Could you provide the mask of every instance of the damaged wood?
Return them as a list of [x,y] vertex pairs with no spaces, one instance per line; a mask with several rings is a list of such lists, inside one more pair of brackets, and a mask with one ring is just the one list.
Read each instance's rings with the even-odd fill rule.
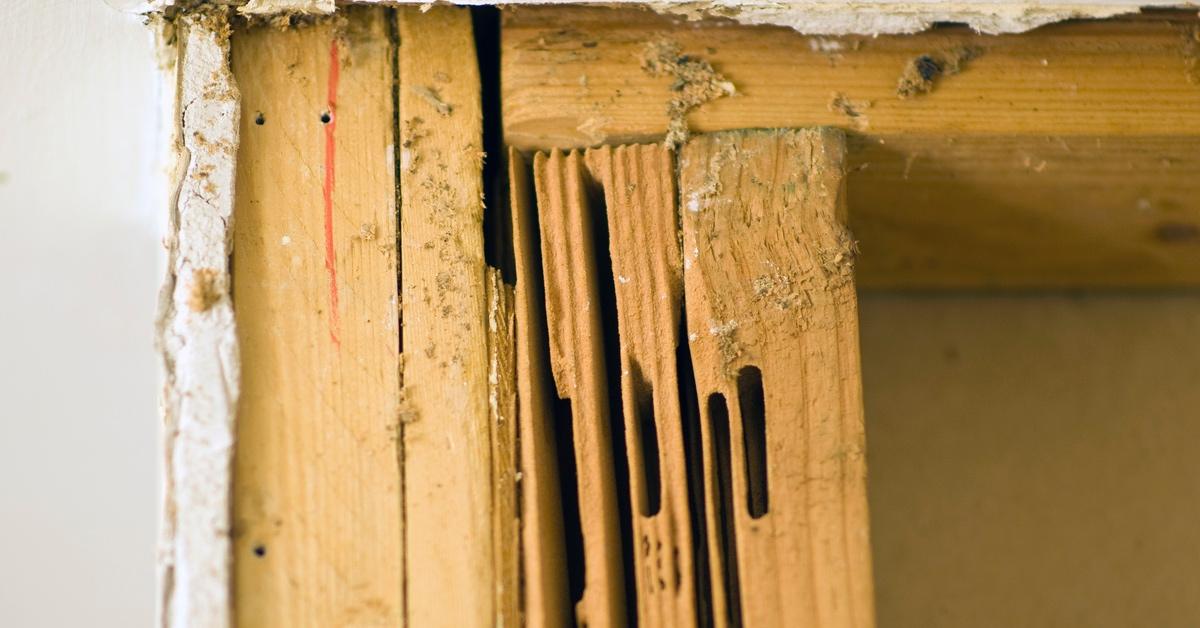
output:
[[[482,120],[479,76],[470,12],[462,8],[436,7],[424,12],[413,6],[398,9],[399,54],[399,86],[401,223],[404,371],[404,398],[409,419],[403,431],[404,448],[407,622],[411,625],[491,626],[505,611],[497,607],[497,587],[504,574],[497,573],[494,529],[493,449],[489,399],[489,363],[482,220]],[[436,89],[438,105],[412,85]],[[505,583],[506,591],[516,591],[517,583]]]
[[492,452],[493,547],[494,551],[496,626],[521,626],[520,579],[520,511],[518,502],[517,400],[516,395],[514,293],[512,288],[504,283],[498,269],[487,267],[485,287],[488,306],[489,400]]
[[239,96],[229,69],[229,24],[224,9],[208,9],[179,17],[174,23],[162,23],[176,43],[166,77],[175,97],[168,137],[173,141],[175,189],[167,217],[167,276],[160,294],[157,340],[163,363],[163,413],[164,493],[158,566],[160,627],[210,626],[217,628],[232,626],[230,513],[235,415],[239,394],[239,353],[233,309],[227,290],[229,270],[230,231],[234,210],[234,171],[238,144]]
[[244,111],[238,155],[234,296],[244,367],[238,418],[234,505],[237,625],[397,625],[403,622],[403,489],[399,466],[399,343],[392,81],[393,56],[385,9],[348,9],[341,19],[284,30],[268,26],[240,30],[233,37],[233,72],[242,90]]
[[632,514],[638,624],[653,626],[694,626],[698,623],[687,471],[684,448],[683,423],[676,359],[681,327],[682,268],[676,206],[675,173],[672,151],[658,144],[593,148],[585,154],[591,177],[603,190],[620,345],[619,352],[620,374],[620,397],[629,470],[629,494],[635,503]]
[[[1022,35],[984,36],[962,27],[942,27],[909,36],[808,37],[787,29],[743,26],[721,21],[682,24],[643,12],[577,7],[531,7],[504,14],[502,75],[505,140],[523,150],[593,146],[599,143],[661,142],[672,129],[668,109],[676,79],[645,73],[640,66],[648,46],[665,40],[676,43],[681,57],[701,59],[737,88],[737,94],[702,104],[685,115],[689,131],[831,125],[849,130],[849,223],[861,241],[860,286],[871,288],[964,288],[1163,287],[1200,285],[1200,248],[1157,237],[1170,224],[1200,225],[1200,89],[1188,79],[1188,53],[1198,18],[1188,12],[1164,12],[1110,21],[1055,24]],[[918,84],[900,83],[916,69]]]
[[552,373],[558,397],[567,403],[568,415],[555,417],[573,434],[573,440],[559,445],[572,448],[577,483],[574,503],[564,505],[564,509],[577,512],[580,555],[575,561],[583,567],[570,584],[576,624],[600,627],[625,625],[627,617],[626,578],[622,564],[623,552],[632,551],[621,541],[615,473],[613,433],[613,414],[621,411],[610,402],[604,342],[595,232],[597,222],[584,178],[586,174],[581,153],[536,153],[533,166],[541,240],[546,314]]
[[549,361],[538,231],[528,167],[518,151],[510,150],[508,164],[515,276],[516,376],[520,448],[521,542],[522,568],[522,607],[525,625],[531,628],[554,628],[570,625],[573,614],[569,597],[562,509],[561,477],[557,459],[557,427]]
[[874,618],[866,494],[866,475],[854,269],[855,244],[845,227],[845,146],[843,133],[831,129],[722,132],[693,138],[679,156],[687,321],[704,433],[715,615],[723,625],[873,626]]

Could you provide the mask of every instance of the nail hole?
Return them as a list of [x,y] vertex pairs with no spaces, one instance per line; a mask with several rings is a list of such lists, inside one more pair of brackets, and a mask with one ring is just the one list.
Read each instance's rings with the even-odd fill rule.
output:
[[253,553],[258,557],[264,557],[266,553],[266,547],[260,544],[253,547]]
[[329,124],[332,120],[332,115],[329,111],[325,111],[320,115],[320,121],[324,124]]
[[255,124],[261,126],[265,124],[265,117],[261,112],[257,112],[255,119]]

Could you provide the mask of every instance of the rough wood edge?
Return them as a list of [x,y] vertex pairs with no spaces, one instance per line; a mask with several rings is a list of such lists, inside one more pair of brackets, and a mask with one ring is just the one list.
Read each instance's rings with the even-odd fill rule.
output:
[[[1190,0],[1093,0],[1089,2],[1054,1],[1046,2],[994,0],[990,2],[915,2],[903,0],[863,0],[848,8],[846,3],[827,0],[661,0],[646,2],[635,0],[609,0],[605,2],[589,2],[585,0],[509,0],[503,3],[492,0],[456,0],[459,5],[529,5],[564,4],[606,6],[644,6],[659,13],[678,15],[690,21],[710,17],[728,18],[742,23],[784,26],[812,35],[893,34],[919,32],[938,22],[963,23],[978,31],[990,34],[1020,32],[1058,21],[1082,18],[1104,18],[1137,12],[1142,8],[1197,7],[1200,3]],[[285,14],[327,14],[336,10],[332,0],[224,0],[227,4],[238,5],[241,12],[261,16]],[[184,0],[144,0],[129,10],[143,13],[164,10],[184,4]],[[426,0],[358,0],[359,3],[432,5]]]
[[237,340],[229,291],[229,261],[233,203],[233,188],[240,109],[239,96],[229,68],[229,27],[225,9],[216,8],[185,14],[173,23],[160,23],[162,40],[175,51],[166,53],[165,73],[175,99],[170,107],[169,137],[173,155],[170,176],[174,186],[168,211],[167,272],[160,294],[157,342],[163,365],[162,414],[163,418],[164,492],[158,567],[158,625],[228,627],[231,621],[230,577],[232,565],[230,527],[231,469],[239,375]]
[[521,477],[519,481],[521,541],[521,595],[524,625],[534,628],[556,628],[569,624],[571,616],[568,583],[559,575],[566,572],[566,557],[554,420],[548,359],[543,353],[547,335],[542,294],[540,261],[529,168],[519,152],[510,148],[508,158],[515,282],[517,418]]
[[[717,392],[727,401],[728,438],[716,439],[708,428],[705,440],[709,449],[723,439],[730,452],[732,499],[721,506],[710,500],[709,511],[732,508],[734,524],[725,530],[735,538],[742,617],[747,625],[874,626],[874,612],[866,497],[866,470],[856,294],[853,279],[854,243],[845,227],[845,146],[843,132],[828,128],[733,131],[701,135],[687,144],[679,156],[684,240],[686,307],[700,399]],[[759,391],[755,402],[752,383],[743,390],[742,380],[748,366]],[[710,498],[718,493],[712,470],[708,472]],[[711,408],[704,409],[706,426],[712,419]]]
[[514,290],[504,283],[499,269],[487,267],[485,284],[488,306],[489,402],[492,448],[493,549],[494,553],[496,626],[512,627],[521,625],[520,570],[520,509],[518,501],[518,460],[515,353]]

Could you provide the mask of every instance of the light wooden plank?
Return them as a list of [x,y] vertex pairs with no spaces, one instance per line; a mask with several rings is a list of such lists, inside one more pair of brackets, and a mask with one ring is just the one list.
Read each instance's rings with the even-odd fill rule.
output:
[[556,431],[548,351],[538,230],[531,197],[532,193],[527,164],[515,150],[510,150],[508,163],[513,245],[515,262],[516,375],[520,445],[520,465],[522,584],[522,606],[525,624],[531,628],[556,628],[569,625],[572,614],[569,597],[560,487],[561,481],[557,458]]
[[[725,132],[693,138],[680,153],[680,176],[687,319],[709,461],[709,509],[727,519],[712,519],[717,535],[735,540],[716,549],[713,587],[723,592],[716,607],[718,621],[731,625],[870,626],[874,624],[865,480],[866,476],[855,288],[853,278],[855,246],[845,227],[844,138],[838,130],[822,129]],[[739,586],[729,585],[734,566]],[[715,468],[714,461],[727,457],[728,463]]]
[[618,508],[615,482],[608,377],[606,370],[594,229],[595,218],[588,200],[581,154],[554,152],[534,156],[534,177],[540,225],[546,313],[552,373],[559,398],[570,401],[570,416],[556,418],[560,421],[570,421],[573,439],[584,576],[573,592],[576,624],[600,627],[624,625],[626,618],[625,579],[622,564],[622,541],[618,526]]
[[235,604],[237,625],[397,625],[403,621],[401,484],[397,444],[399,347],[392,97],[392,52],[383,9],[348,11],[341,25],[327,21],[295,29],[248,28],[233,37],[233,71],[242,96],[241,144],[238,148],[234,240],[234,300],[242,361],[242,395],[238,413],[234,500]]
[[482,134],[478,68],[469,10],[455,7],[435,7],[424,13],[417,7],[398,8],[401,148],[400,152],[402,279],[405,423],[404,448],[407,621],[414,626],[493,626],[497,618],[495,552],[493,530],[493,453],[489,409],[487,321],[482,229]]
[[[831,38],[805,36],[787,29],[738,25],[722,21],[682,22],[642,12],[544,6],[506,13],[503,34],[503,98],[506,141],[524,150],[591,146],[604,142],[657,141],[668,131],[668,103],[678,98],[679,76],[653,76],[640,66],[653,50],[675,43],[689,59],[705,60],[736,87],[736,96],[717,98],[698,107],[687,118],[693,132],[754,127],[840,126],[849,133],[849,224],[861,242],[860,285],[866,287],[978,288],[1151,287],[1200,285],[1200,91],[1188,75],[1188,34],[1198,27],[1193,13],[1161,13],[1113,21],[1064,23],[1020,35],[984,36],[960,27],[942,27],[917,35]],[[955,74],[934,76],[931,91],[904,99],[896,93],[901,76],[926,55],[942,64],[965,51],[972,53]]]
[[659,144],[594,148],[585,153],[589,171],[604,193],[620,343],[620,385],[631,497],[634,503],[632,515],[638,616],[641,626],[691,626],[697,623],[698,604],[696,598],[688,488],[676,353],[681,337],[682,261],[678,236],[674,161],[671,152]]

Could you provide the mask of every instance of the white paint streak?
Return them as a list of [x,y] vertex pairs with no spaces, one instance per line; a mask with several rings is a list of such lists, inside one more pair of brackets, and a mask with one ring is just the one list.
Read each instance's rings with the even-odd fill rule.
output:
[[[938,22],[962,22],[983,33],[1021,32],[1046,24],[1073,18],[1101,18],[1136,12],[1143,7],[1199,7],[1197,0],[1094,0],[1086,2],[1019,0],[958,0],[945,2],[938,0],[862,0],[852,3],[823,0],[664,0],[645,2],[634,0],[610,0],[606,2],[588,2],[581,0],[508,0],[502,3],[494,0],[461,0],[453,4],[470,5],[487,5],[586,4],[612,6],[645,5],[660,13],[679,15],[691,20],[707,17],[726,17],[742,23],[784,26],[812,35],[883,34],[919,32]],[[276,13],[328,13],[333,0],[249,0],[240,10],[261,15]],[[156,10],[176,4],[177,0],[144,0],[136,9],[143,11]],[[358,0],[359,4],[423,4],[422,0]]]
[[[235,163],[240,105],[229,67],[227,31],[224,15],[211,11],[181,18],[178,25],[179,48],[173,74],[177,100],[174,135],[178,164],[174,172],[179,189],[170,211],[168,230],[168,269],[160,299],[159,344],[164,364],[163,412],[164,416],[165,491],[160,558],[160,625],[167,627],[225,628],[231,625],[230,581],[231,577],[230,505],[234,420],[239,383],[238,353],[231,301],[227,293]],[[191,298],[196,270],[214,269],[221,292],[216,302],[199,311]]]

